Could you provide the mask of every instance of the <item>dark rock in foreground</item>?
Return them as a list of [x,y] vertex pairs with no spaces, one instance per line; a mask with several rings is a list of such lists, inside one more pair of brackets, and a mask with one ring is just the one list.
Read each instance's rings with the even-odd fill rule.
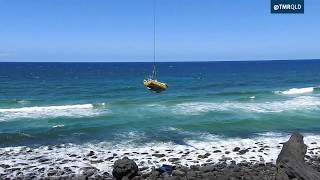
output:
[[277,172],[276,179],[279,180],[287,180],[297,178],[295,179],[308,180],[320,180],[320,173],[313,169],[313,168],[306,164],[304,159],[307,151],[307,147],[304,143],[302,135],[298,133],[294,133],[286,143],[284,143],[283,147],[277,159]]
[[114,164],[114,168],[112,173],[116,180],[120,180],[124,178],[125,179],[131,179],[137,175],[139,169],[138,168],[137,164],[132,160],[126,157],[125,157],[122,159],[117,160]]

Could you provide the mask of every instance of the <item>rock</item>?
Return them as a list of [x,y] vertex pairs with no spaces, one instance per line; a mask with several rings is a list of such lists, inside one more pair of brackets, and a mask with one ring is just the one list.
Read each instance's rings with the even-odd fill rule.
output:
[[88,168],[90,169],[85,169],[87,170],[83,171],[83,174],[87,176],[88,177],[94,175],[97,171],[97,169],[93,168]]
[[58,170],[50,170],[49,172],[48,170],[47,176],[55,176],[58,172]]
[[69,167],[64,167],[64,169],[63,167],[64,171],[68,172],[72,172],[72,169]]
[[29,150],[25,152],[30,153],[34,151],[30,149],[31,150]]
[[4,164],[0,164],[0,168],[1,167],[5,169],[9,168],[10,166],[11,165]]
[[132,160],[127,157],[125,157],[116,161],[115,162],[113,168],[114,166],[112,173],[116,180],[120,180],[124,177],[130,179],[131,179],[137,175],[138,173],[138,167],[136,163]]
[[169,158],[168,161],[171,162],[175,162],[181,160],[178,158]]
[[98,160],[91,160],[90,163],[92,164],[96,164],[104,162],[104,161],[100,159]]
[[88,156],[93,156],[95,154],[94,151],[90,151],[87,155]]
[[240,150],[240,148],[239,147],[235,147],[233,150],[233,152],[236,152]]
[[307,150],[307,146],[304,144],[303,137],[301,134],[297,133],[293,133],[289,140],[288,141],[284,143],[283,147],[276,161],[277,165],[276,179],[279,180],[295,179],[294,178],[301,180],[315,180],[320,179],[320,173],[315,170],[310,166],[305,163],[304,158]]
[[149,167],[145,166],[141,168],[139,168],[139,171],[144,171],[149,169]]
[[191,165],[190,168],[191,170],[195,171],[199,171],[199,167],[195,165]]
[[203,155],[198,155],[198,158],[205,159],[203,158],[208,158],[211,154],[210,153],[206,153]]
[[240,155],[242,155],[248,152],[250,150],[244,149],[246,150],[241,150],[237,153]]
[[173,176],[164,176],[164,179],[162,180],[179,180],[179,177]]
[[199,169],[202,173],[211,172],[215,170],[216,168],[213,166],[208,165],[206,166],[200,167],[200,169]]
[[197,175],[197,172],[196,174],[197,171],[188,171],[187,174],[188,179],[194,179],[195,180]]
[[307,159],[311,159],[312,158],[308,155],[305,155],[306,160]]
[[104,160],[109,161],[110,161],[115,158],[113,157],[109,157]]
[[41,158],[37,161],[41,163],[48,161],[51,161],[47,158]]
[[165,156],[164,154],[160,154],[156,153],[157,154],[152,154],[152,156],[154,156],[158,158],[161,158]]
[[44,172],[45,170],[45,168],[43,167],[39,169],[38,168],[38,172]]
[[36,173],[32,172],[28,173],[25,175],[26,176],[21,179],[36,179]]
[[[152,179],[156,179],[156,176],[157,178],[160,174],[160,172],[154,169],[153,169],[149,175],[150,178]],[[148,177],[148,179],[149,179],[149,178]]]
[[223,151],[220,150],[217,150],[213,151],[213,153],[219,153]]
[[182,171],[178,170],[173,170],[172,173],[173,176],[177,176],[181,177],[185,176],[186,173]]
[[66,179],[77,180],[86,180],[87,179],[85,175],[76,174],[71,177]]

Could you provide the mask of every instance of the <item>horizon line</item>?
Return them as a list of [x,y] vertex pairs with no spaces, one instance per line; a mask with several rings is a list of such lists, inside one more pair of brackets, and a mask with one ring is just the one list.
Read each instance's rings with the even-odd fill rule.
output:
[[[303,61],[320,60],[320,58],[313,58],[311,59],[271,59],[253,60],[208,60],[190,61],[178,61],[180,60],[172,61],[158,61],[155,63],[186,63],[205,62],[252,62],[263,61],[261,62],[270,61]],[[153,63],[153,61],[0,61],[0,63]]]

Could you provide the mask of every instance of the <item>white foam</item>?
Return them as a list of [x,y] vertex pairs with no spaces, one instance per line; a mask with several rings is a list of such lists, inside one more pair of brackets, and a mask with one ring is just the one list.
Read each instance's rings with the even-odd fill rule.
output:
[[307,87],[303,88],[294,88],[284,91],[276,91],[276,93],[279,93],[287,95],[303,94],[308,93],[312,93],[314,91],[315,87]]
[[17,103],[20,104],[28,104],[30,102],[27,100],[18,100]]
[[51,126],[54,128],[61,128],[65,126],[62,124],[57,125]]
[[280,112],[294,110],[320,110],[320,97],[304,96],[292,98],[288,100],[273,101],[269,102],[224,102],[220,103],[210,102],[194,102],[177,104],[176,106],[172,108],[172,111],[179,114],[193,114],[197,115],[206,112],[217,111],[239,111],[252,112],[261,113],[276,112]]
[[98,109],[95,109],[93,104],[79,104],[77,105],[73,105],[51,106],[47,106],[39,107],[41,106],[31,107],[16,108],[6,109],[0,109],[0,121],[4,121],[9,120],[20,118],[45,118],[66,117],[77,117],[96,116],[98,115],[102,112]]
[[4,168],[0,167],[0,174],[4,174],[5,170]]

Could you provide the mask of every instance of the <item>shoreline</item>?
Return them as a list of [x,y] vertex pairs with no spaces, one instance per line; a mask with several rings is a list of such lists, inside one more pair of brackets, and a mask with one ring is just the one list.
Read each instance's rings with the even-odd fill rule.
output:
[[[12,147],[0,148],[0,178],[5,179],[5,178],[14,179],[19,177],[24,178],[31,178],[64,177],[68,179],[74,176],[85,176],[99,178],[111,178],[114,163],[118,160],[127,157],[135,161],[139,168],[142,174],[147,174],[164,164],[187,168],[196,167],[202,167],[208,165],[229,168],[230,165],[251,166],[267,167],[273,169],[276,162],[276,159],[281,150],[283,143],[289,138],[287,137],[272,137],[265,139],[239,139],[238,145],[234,139],[233,144],[227,140],[223,143],[213,141],[192,146],[188,148],[186,146],[169,144],[161,146],[155,144],[152,146],[129,149],[122,148],[118,149],[109,149],[101,144],[93,144],[86,146],[67,144],[52,146],[42,146],[37,148],[21,147]],[[305,137],[308,148],[305,158],[311,162],[316,161],[320,153],[320,147],[319,140],[307,136]],[[220,143],[220,147],[215,145]]]

